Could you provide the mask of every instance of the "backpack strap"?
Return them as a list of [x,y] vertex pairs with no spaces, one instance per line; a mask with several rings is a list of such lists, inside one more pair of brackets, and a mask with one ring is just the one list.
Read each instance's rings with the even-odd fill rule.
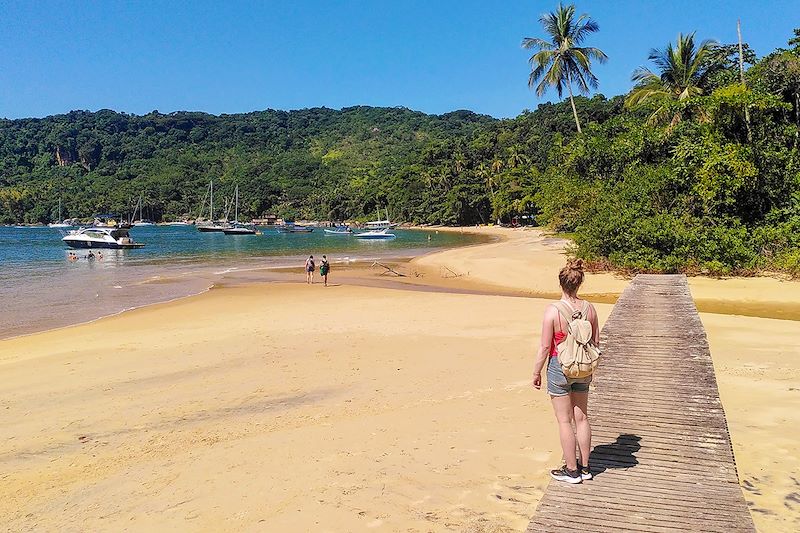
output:
[[573,312],[563,301],[558,301],[553,303],[553,304],[559,312],[560,316],[562,316],[568,325],[572,320],[571,316]]

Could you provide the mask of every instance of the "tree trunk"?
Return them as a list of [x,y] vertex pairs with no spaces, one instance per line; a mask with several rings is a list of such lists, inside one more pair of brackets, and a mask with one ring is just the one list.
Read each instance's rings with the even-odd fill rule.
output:
[[[741,27],[740,20],[737,20],[738,47],[739,49],[739,59],[740,81],[743,87],[745,87],[745,83],[743,61],[743,49]],[[748,142],[752,142],[752,138],[749,109],[745,103],[745,117]]]
[[569,97],[574,116],[578,132],[578,133],[582,133],[582,130],[579,121],[578,117],[571,87],[571,76],[567,72],[567,86],[569,94]]

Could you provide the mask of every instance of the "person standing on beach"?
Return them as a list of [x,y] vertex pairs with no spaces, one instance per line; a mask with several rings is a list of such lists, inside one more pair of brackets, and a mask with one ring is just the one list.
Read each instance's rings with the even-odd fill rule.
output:
[[327,287],[328,275],[330,268],[329,262],[328,261],[326,255],[323,255],[320,267],[320,274],[324,281],[324,286]]
[[[558,359],[558,345],[567,338],[567,325],[575,318],[589,320],[592,328],[591,343],[599,347],[599,330],[597,312],[591,304],[576,295],[584,279],[583,263],[580,259],[568,263],[559,273],[559,280],[562,291],[561,299],[547,307],[543,320],[540,346],[533,373],[533,387],[540,390],[542,382],[541,371],[546,366],[547,376],[547,391],[550,395],[559,430],[559,435],[565,463],[563,467],[551,471],[551,477],[559,481],[578,483],[593,478],[589,468],[589,458],[591,447],[591,429],[588,417],[588,393],[592,375],[581,378],[569,378],[564,374]],[[576,434],[580,457],[580,463],[576,458]],[[573,420],[576,430],[572,429]]]
[[314,259],[312,254],[308,258],[305,263],[306,279],[307,284],[313,284],[313,280],[315,268],[315,264]]

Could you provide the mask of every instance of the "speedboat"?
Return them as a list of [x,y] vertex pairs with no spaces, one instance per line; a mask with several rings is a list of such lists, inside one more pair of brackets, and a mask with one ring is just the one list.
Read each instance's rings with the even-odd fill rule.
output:
[[386,228],[378,230],[370,231],[354,234],[355,238],[366,240],[385,240],[392,239],[396,238],[396,235],[392,233],[388,233],[389,228]]
[[141,248],[145,244],[134,242],[130,236],[128,228],[112,227],[89,227],[71,231],[61,239],[72,248],[99,248],[122,249]]
[[339,226],[332,229],[326,228],[324,230],[325,235],[353,235],[353,230],[346,226]]

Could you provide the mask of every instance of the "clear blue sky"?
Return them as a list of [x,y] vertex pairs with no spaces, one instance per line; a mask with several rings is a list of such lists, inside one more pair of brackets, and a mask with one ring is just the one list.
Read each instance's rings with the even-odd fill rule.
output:
[[[140,114],[156,109],[160,111],[194,110],[220,114],[266,109],[293,109],[317,106],[340,107],[354,105],[403,106],[431,113],[468,109],[498,117],[512,117],[540,102],[527,87],[528,53],[519,46],[524,36],[544,36],[537,17],[556,6],[557,1],[477,0],[398,0],[388,1],[280,0],[257,2],[185,0],[187,1],[4,1],[0,17],[0,116],[11,118],[49,115],[76,109],[110,109]],[[742,18],[744,37],[760,56],[785,44],[800,21],[800,5],[797,0],[747,1],[674,0],[670,2],[643,0],[576,1],[578,12],[588,12],[600,25],[600,32],[586,43],[602,48],[610,58],[607,65],[596,67],[601,92],[610,96],[628,91],[631,70],[645,62],[650,47],[662,47],[680,32],[698,31],[698,37],[729,43],[736,41],[736,19]]]

